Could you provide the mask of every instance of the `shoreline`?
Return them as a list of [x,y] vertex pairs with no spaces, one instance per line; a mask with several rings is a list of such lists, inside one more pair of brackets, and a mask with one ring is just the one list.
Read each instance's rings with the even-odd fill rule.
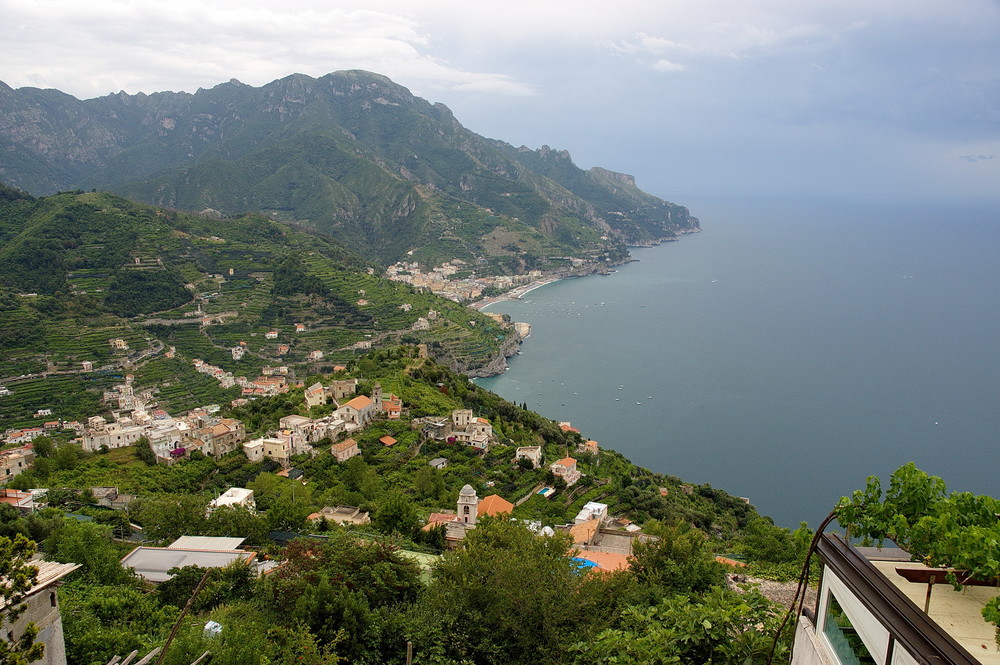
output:
[[553,276],[531,282],[531,283],[518,287],[498,296],[482,299],[468,305],[470,308],[480,311],[491,305],[505,301],[520,300],[528,293],[534,290],[553,283],[569,278],[574,276]]

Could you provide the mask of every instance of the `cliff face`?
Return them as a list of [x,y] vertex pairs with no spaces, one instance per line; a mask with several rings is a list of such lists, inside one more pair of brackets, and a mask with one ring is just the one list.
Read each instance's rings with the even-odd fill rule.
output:
[[466,374],[472,378],[494,376],[503,373],[508,368],[507,359],[516,354],[523,339],[515,332],[511,332],[502,344],[496,355],[486,364],[473,369],[466,367],[452,367],[453,371],[458,371]]
[[[479,240],[496,227],[517,235],[506,245],[537,256],[570,255],[610,261],[621,254],[620,245],[659,241],[698,226],[685,209],[640,191],[631,177],[602,169],[581,170],[566,152],[545,147],[536,151],[484,138],[464,128],[444,105],[427,103],[382,75],[347,70],[316,78],[295,74],[257,88],[233,80],[195,93],[116,94],[82,101],[55,90],[13,89],[0,83],[0,180],[37,194],[74,189],[106,188],[149,203],[193,211],[212,209],[229,216],[259,210],[275,218],[311,226],[355,247],[368,258],[390,264],[450,233],[458,236],[472,259],[489,253]],[[549,246],[542,248],[534,237],[540,232]]]

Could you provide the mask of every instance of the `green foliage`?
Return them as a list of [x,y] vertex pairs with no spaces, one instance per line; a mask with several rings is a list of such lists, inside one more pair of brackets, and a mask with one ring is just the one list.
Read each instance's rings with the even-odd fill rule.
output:
[[210,651],[214,665],[259,665],[263,663],[279,665],[336,665],[345,661],[335,653],[338,645],[347,635],[340,635],[332,642],[323,645],[304,625],[277,623],[254,601],[241,601],[223,606],[212,612],[210,618],[222,626],[221,634],[214,638],[204,636],[205,617],[187,619],[163,662],[167,665],[189,665],[206,651]]
[[[923,560],[928,566],[951,568],[957,571],[950,580],[957,589],[966,578],[994,579],[1000,576],[1000,523],[996,520],[1000,510],[1000,501],[992,497],[962,492],[947,494],[944,480],[919,470],[912,462],[897,469],[891,476],[889,490],[882,496],[880,480],[876,477],[869,477],[865,490],[855,491],[851,497],[843,497],[835,509],[838,520],[853,536],[880,542],[887,537],[910,553],[915,560]],[[1000,632],[998,603],[994,602],[983,609],[984,618],[997,624]]]
[[144,528],[144,533],[150,540],[166,542],[172,541],[184,535],[200,534],[205,521],[206,506],[208,502],[206,498],[197,494],[159,494],[150,496],[144,496],[136,502],[136,506],[130,508],[135,511],[138,521]]
[[122,270],[111,282],[104,300],[104,305],[109,311],[124,318],[164,310],[173,309],[191,300],[191,294],[184,286],[183,281],[177,274],[164,270],[141,271],[137,270]]
[[[672,594],[651,607],[633,606],[624,609],[617,627],[603,631],[591,640],[577,642],[571,650],[575,657],[574,661],[581,664],[662,665],[673,663],[727,665],[763,665],[768,662],[774,636],[781,622],[781,608],[770,602],[754,588],[737,593],[722,588],[715,588],[702,595]],[[792,628],[789,623],[773,662],[787,661]]]
[[407,538],[414,538],[420,526],[415,506],[404,495],[394,493],[384,500],[372,519],[372,525],[380,531],[386,534],[391,534],[395,533]]
[[705,534],[685,524],[672,525],[650,522],[645,525],[645,532],[657,538],[654,540],[634,543],[631,569],[640,583],[651,591],[655,597],[688,591],[701,592],[724,583],[724,568],[716,561]]
[[143,436],[138,439],[134,446],[134,450],[136,458],[150,466],[156,465],[156,457],[151,448],[150,443],[147,437]]
[[412,630],[415,649],[429,662],[525,663],[558,662],[567,643],[583,637],[605,625],[616,612],[616,604],[608,595],[618,580],[581,573],[568,556],[569,540],[563,536],[537,538],[522,525],[510,521],[485,519],[467,535],[462,548],[446,552],[433,571],[431,584],[417,606]]
[[266,577],[264,596],[272,620],[286,626],[304,626],[324,645],[335,645],[346,633],[351,639],[342,650],[354,662],[364,662],[385,638],[401,646],[398,635],[383,637],[382,631],[389,611],[414,601],[422,588],[417,565],[399,555],[397,548],[384,541],[362,541],[349,532],[335,530],[323,541],[301,539],[292,542],[284,551],[286,564]]
[[[17,534],[12,538],[0,535],[0,617],[5,623],[12,624],[20,617],[26,608],[22,602],[36,581],[38,569],[29,562],[36,550],[36,544],[21,534]],[[34,624],[29,622],[20,635],[15,636],[11,633],[8,639],[0,640],[0,662],[4,665],[25,665],[42,657],[45,645],[35,642],[39,630]]]
[[132,571],[120,565],[120,559],[127,551],[112,541],[112,531],[110,527],[92,522],[81,522],[66,518],[51,533],[44,543],[44,549],[48,559],[63,562],[81,564],[81,568],[73,574],[74,578],[82,578],[90,583],[102,585],[129,585],[134,583],[136,579]]
[[106,663],[113,657],[137,650],[143,654],[162,644],[178,613],[177,608],[169,605],[159,606],[154,595],[142,593],[136,586],[91,584],[78,580],[65,585],[60,592],[62,600],[62,613],[68,663]]

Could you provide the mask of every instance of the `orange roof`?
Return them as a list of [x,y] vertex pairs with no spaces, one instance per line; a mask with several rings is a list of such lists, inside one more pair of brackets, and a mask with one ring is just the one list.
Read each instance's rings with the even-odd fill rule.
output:
[[448,522],[457,520],[458,516],[453,513],[431,513],[428,518],[428,523],[432,524]]
[[718,556],[714,559],[720,563],[729,566],[739,568],[744,567],[748,567],[746,563],[725,557]]
[[597,564],[597,567],[590,569],[604,572],[629,569],[630,565],[627,555],[616,553],[593,551],[585,550],[587,551],[576,551],[574,555],[589,560]]
[[600,519],[593,518],[585,522],[571,526],[569,532],[573,538],[574,544],[581,544],[589,542],[597,531],[600,524]]
[[383,443],[383,444],[387,446],[391,446],[398,442],[396,439],[387,435],[380,438],[379,441]]
[[353,438],[349,438],[342,442],[334,444],[331,449],[340,452],[347,450],[352,447],[357,445],[357,442]]
[[566,467],[570,467],[575,466],[577,461],[571,457],[567,457],[562,459],[555,463],[556,464],[561,465]]
[[361,410],[370,406],[373,402],[369,397],[361,395],[363,396],[358,396],[345,403],[344,406],[349,406],[356,410]]
[[560,425],[560,429],[565,432],[574,432],[579,433],[580,430],[571,426],[571,425],[567,423]]
[[486,497],[481,500],[478,505],[478,514],[482,515],[497,516],[512,513],[514,507],[512,503],[495,494]]

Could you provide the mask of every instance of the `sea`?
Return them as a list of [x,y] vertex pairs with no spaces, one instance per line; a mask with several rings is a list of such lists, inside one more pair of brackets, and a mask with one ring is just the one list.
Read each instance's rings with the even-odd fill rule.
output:
[[584,435],[650,469],[742,496],[781,526],[817,525],[833,508],[839,498],[865,486],[867,476],[878,475],[886,488],[891,472],[908,461],[945,480],[950,490],[1000,495],[1000,204],[999,200],[834,201],[721,197],[685,203],[701,221],[703,231],[657,247],[632,249],[634,260],[610,275],[563,280],[529,292],[520,300],[502,301],[486,309],[532,324],[531,334],[503,374],[476,383],[556,421],[570,421]]

